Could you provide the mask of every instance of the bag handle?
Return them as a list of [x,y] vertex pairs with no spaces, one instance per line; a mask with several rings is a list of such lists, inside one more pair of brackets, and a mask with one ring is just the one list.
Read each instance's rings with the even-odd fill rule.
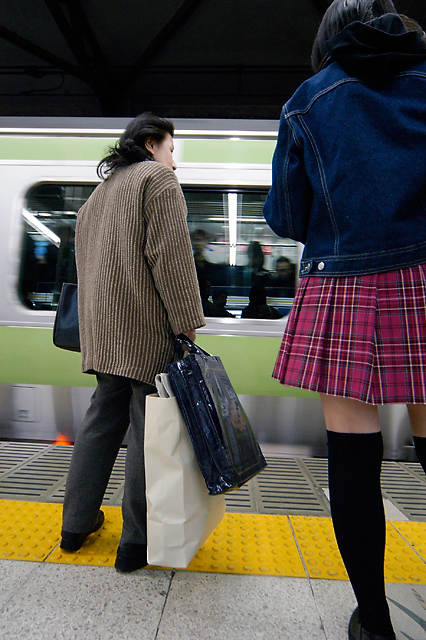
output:
[[184,352],[187,351],[193,354],[202,355],[210,357],[210,354],[205,351],[198,346],[188,337],[184,334],[179,334],[175,339],[175,346],[178,353],[180,359],[184,357]]

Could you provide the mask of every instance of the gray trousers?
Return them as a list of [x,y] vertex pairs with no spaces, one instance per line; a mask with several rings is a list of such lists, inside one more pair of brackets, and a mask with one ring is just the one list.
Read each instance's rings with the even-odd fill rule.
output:
[[120,544],[129,543],[146,544],[146,511],[144,449],[145,396],[156,391],[155,387],[126,377],[97,373],[97,387],[91,399],[91,403],[81,426],[77,433],[67,479],[64,499],[62,528],[67,532],[78,533],[85,533],[93,528],[119,449],[128,431],[128,442],[126,455],[124,495],[122,504],[123,526]]

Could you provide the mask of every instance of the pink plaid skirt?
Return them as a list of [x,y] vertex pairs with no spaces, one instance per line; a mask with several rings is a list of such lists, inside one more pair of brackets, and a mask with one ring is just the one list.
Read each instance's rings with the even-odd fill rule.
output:
[[281,383],[331,395],[351,398],[375,405],[397,403],[426,403],[426,264],[386,273],[338,278],[306,277],[301,279],[290,314],[273,374]]

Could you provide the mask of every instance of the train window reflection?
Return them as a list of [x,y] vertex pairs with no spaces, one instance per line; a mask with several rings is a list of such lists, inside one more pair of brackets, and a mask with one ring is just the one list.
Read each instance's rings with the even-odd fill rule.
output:
[[95,184],[38,184],[28,192],[22,213],[23,227],[23,234],[18,297],[30,309],[49,310],[55,309],[63,282],[76,282],[76,271],[74,253],[75,224],[78,210],[96,186]]
[[[188,224],[204,310],[206,317],[281,318],[289,312],[296,287],[296,265],[298,261],[298,245],[291,240],[280,238],[271,231],[263,218],[262,208],[268,190],[183,187],[188,209]],[[45,184],[37,184],[28,192],[22,213],[23,233],[19,285],[19,298],[29,308],[43,310],[55,310],[63,282],[76,282],[76,271],[74,253],[74,238],[77,213],[97,184]]]
[[289,239],[278,238],[264,221],[262,210],[267,190],[228,190],[184,190],[188,208],[188,222],[204,311],[207,317],[234,317],[278,319],[289,313],[296,286],[296,265],[298,261],[298,244]]

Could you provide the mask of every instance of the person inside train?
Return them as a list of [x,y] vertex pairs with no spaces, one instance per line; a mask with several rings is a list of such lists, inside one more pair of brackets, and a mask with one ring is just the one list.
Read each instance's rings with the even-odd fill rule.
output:
[[43,286],[46,291],[53,291],[57,275],[57,271],[59,251],[58,247],[50,243],[49,243],[42,258],[39,262],[38,269],[38,290],[40,291]]
[[419,24],[398,14],[391,0],[334,0],[323,16],[313,47],[312,61],[315,74],[301,86],[283,108],[272,168],[272,186],[264,206],[264,215],[271,228],[281,237],[290,237],[304,244],[299,284],[273,374],[283,384],[320,392],[328,437],[329,488],[331,512],[338,545],[358,603],[350,619],[348,633],[350,640],[390,640],[395,638],[384,586],[385,517],[380,482],[383,447],[378,404],[407,404],[418,459],[426,472],[426,379],[423,372],[426,355],[426,99],[426,37]]
[[265,286],[262,284],[256,284],[251,289],[249,297],[249,305],[244,308],[241,313],[241,318],[262,319],[279,319],[282,317],[277,309],[267,304],[267,292]]
[[34,294],[37,290],[38,280],[38,265],[39,263],[36,254],[36,243],[31,233],[28,231],[24,237],[22,253],[20,280],[20,290],[21,298],[25,305],[31,308],[35,308],[36,304],[33,300]]
[[97,386],[85,417],[76,437],[66,484],[60,547],[65,551],[74,552],[80,548],[87,536],[102,527],[104,515],[100,508],[113,466],[124,437],[127,432],[127,445],[124,494],[122,504],[123,526],[115,563],[116,570],[127,573],[147,565],[146,510],[144,455],[144,416],[146,395],[155,392],[155,375],[176,359],[174,337],[182,332],[194,341],[197,329],[205,324],[188,228],[186,202],[174,172],[176,168],[173,157],[173,123],[150,113],[144,113],[132,120],[116,144],[98,166],[98,174],[103,179],[78,213],[75,240],[78,286],[79,326],[83,372],[96,374]]
[[203,278],[199,282],[199,286],[202,305],[204,316],[209,317],[214,316],[215,312],[215,307],[213,303],[210,299],[211,291],[211,284],[209,280]]
[[41,251],[36,249],[38,244],[34,239],[30,233],[27,233],[24,241],[22,265],[20,280],[20,290],[23,302],[31,308],[44,308],[45,304],[50,308],[51,303],[47,298],[45,303],[37,297],[37,293],[53,293],[57,274],[58,255],[59,251],[55,245],[48,243],[46,247],[42,247]]
[[213,316],[218,317],[226,317],[235,318],[235,316],[226,309],[226,307],[228,296],[228,291],[224,289],[217,289],[213,292],[212,297],[214,308]]
[[294,297],[295,289],[295,266],[286,256],[280,256],[276,261],[275,271],[271,276],[271,280],[273,295],[276,297]]
[[205,253],[206,248],[209,242],[209,236],[204,229],[199,228],[191,233],[191,241],[196,269],[199,282],[203,280],[208,280],[211,282],[214,277],[214,269],[215,265],[213,264],[206,258]]
[[267,288],[270,284],[270,272],[263,267],[265,258],[261,244],[257,241],[251,241],[248,246],[247,251],[248,262],[246,282],[250,288],[256,285],[260,285],[261,284]]

